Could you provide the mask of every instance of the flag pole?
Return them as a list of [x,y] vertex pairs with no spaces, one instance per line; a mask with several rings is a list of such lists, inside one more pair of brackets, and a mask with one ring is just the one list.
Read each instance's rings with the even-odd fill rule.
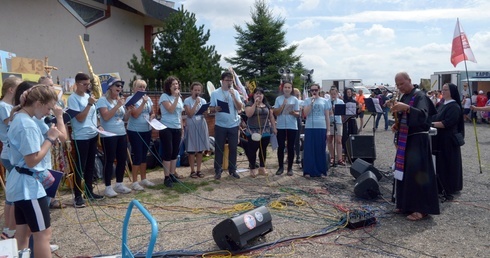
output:
[[[475,138],[477,153],[477,155],[479,164],[480,174],[482,174],[482,169],[480,152],[478,138],[476,127],[476,117],[472,119]],[[468,72],[466,58],[467,60],[466,54],[464,50],[464,47],[462,37],[460,36],[460,39],[463,56],[464,66],[465,64],[466,81],[469,87],[470,93],[473,92],[472,87],[469,81],[469,76]],[[461,34],[461,27],[459,22],[459,18],[457,18],[457,22],[459,35],[462,35]],[[471,99],[471,95],[470,98],[470,103],[473,104]]]

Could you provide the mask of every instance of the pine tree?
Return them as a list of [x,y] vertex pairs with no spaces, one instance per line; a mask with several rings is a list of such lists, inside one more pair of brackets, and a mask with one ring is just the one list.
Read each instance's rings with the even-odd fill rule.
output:
[[[279,84],[280,78],[277,70],[281,67],[294,67],[293,71],[298,72],[296,64],[301,57],[294,55],[297,45],[292,45],[288,47],[285,40],[286,31],[282,29],[285,23],[284,18],[275,18],[272,14],[264,0],[255,0],[254,8],[251,12],[252,22],[247,24],[245,29],[237,25],[233,26],[238,34],[235,38],[238,48],[236,52],[236,57],[226,58],[224,59],[233,66],[236,72],[247,80],[256,80],[257,86],[269,89],[276,89]],[[294,74],[299,77],[299,74]]]
[[[153,44],[153,53],[150,59],[151,66],[149,66],[147,56],[143,55],[139,62],[135,54],[128,64],[129,68],[140,76],[154,76],[155,79],[162,80],[171,75],[176,76],[183,82],[189,83],[194,81],[198,81],[204,84],[207,81],[214,81],[218,80],[222,69],[219,64],[221,56],[217,52],[214,46],[207,46],[206,44],[210,36],[210,30],[204,31],[204,25],[197,27],[195,15],[180,7],[175,13],[171,14],[157,34],[158,41]],[[152,74],[148,69],[155,70]]]

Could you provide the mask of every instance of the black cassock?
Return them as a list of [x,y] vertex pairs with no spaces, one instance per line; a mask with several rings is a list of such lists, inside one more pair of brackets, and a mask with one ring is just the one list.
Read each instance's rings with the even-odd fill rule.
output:
[[438,111],[438,114],[433,117],[432,121],[439,121],[444,124],[445,128],[437,128],[437,135],[434,139],[433,143],[434,153],[436,156],[436,172],[440,183],[439,192],[440,194],[444,190],[446,194],[452,194],[463,189],[463,175],[461,151],[461,147],[453,145],[453,140],[454,134],[462,130],[457,128],[464,128],[464,126],[458,126],[462,123],[462,111],[459,105],[454,101],[441,106]]
[[[428,131],[430,127],[430,122],[429,111],[433,108],[432,104],[423,92],[414,88],[409,94],[404,94],[400,101],[406,104],[410,103],[411,98],[415,95],[414,103],[410,109],[407,122],[409,127],[405,153],[403,180],[401,181],[395,179],[395,192],[396,208],[400,209],[406,212],[418,212],[426,214],[439,214],[440,212],[436,177],[432,160]],[[401,120],[401,113],[399,117]]]

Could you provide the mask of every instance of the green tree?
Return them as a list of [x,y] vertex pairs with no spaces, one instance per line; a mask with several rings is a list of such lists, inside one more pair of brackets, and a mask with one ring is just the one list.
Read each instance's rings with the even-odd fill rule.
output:
[[275,18],[264,0],[256,0],[254,7],[251,13],[252,23],[246,23],[246,29],[236,25],[234,27],[238,35],[235,37],[238,48],[234,57],[224,59],[233,66],[236,72],[247,80],[256,80],[257,86],[269,89],[276,89],[281,78],[277,71],[281,67],[294,67],[295,74],[298,78],[296,63],[300,60],[300,56],[293,55],[298,45],[292,45],[288,47],[285,40],[286,31],[282,29],[285,23],[283,18]]
[[212,81],[218,79],[222,69],[219,64],[221,56],[217,52],[214,46],[207,46],[206,44],[210,36],[210,30],[204,31],[204,25],[197,27],[195,15],[180,7],[176,12],[170,15],[157,34],[157,40],[153,45],[153,51],[152,55],[141,54],[140,62],[134,54],[127,66],[136,73],[146,79],[162,81],[167,77],[171,75],[177,76],[181,81],[189,83],[194,81],[198,81],[204,84],[207,80]]

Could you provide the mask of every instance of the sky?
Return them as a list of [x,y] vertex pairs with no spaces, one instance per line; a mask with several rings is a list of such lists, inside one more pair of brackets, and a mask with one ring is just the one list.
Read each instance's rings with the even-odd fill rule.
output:
[[[361,79],[365,85],[394,84],[394,77],[397,72],[406,71],[411,77],[413,83],[420,83],[421,78],[429,78],[434,72],[464,70],[464,62],[459,63],[455,68],[450,61],[451,46],[456,22],[458,17],[465,32],[477,62],[467,62],[467,70],[490,71],[490,1],[486,0],[326,0],[265,0],[274,17],[285,19],[286,41],[288,45],[297,44],[296,54],[301,56],[301,61],[307,69],[314,69],[313,80],[319,82],[329,79]],[[222,57],[221,66],[226,67],[230,66],[223,58],[236,56],[236,32],[234,24],[246,29],[246,23],[251,21],[250,15],[254,5],[254,0],[175,0],[175,8],[181,7],[195,14],[198,26],[203,25],[205,30],[209,30],[211,35],[208,45],[214,45],[217,51]],[[284,64],[278,64],[279,69]]]

